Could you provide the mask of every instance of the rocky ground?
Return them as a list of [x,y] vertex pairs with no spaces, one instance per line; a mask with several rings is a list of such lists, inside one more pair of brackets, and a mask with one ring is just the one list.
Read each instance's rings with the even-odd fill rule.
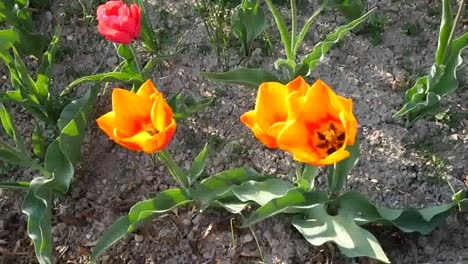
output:
[[[375,14],[365,28],[349,36],[331,52],[308,80],[310,84],[320,77],[340,94],[353,99],[355,114],[359,122],[359,138],[362,142],[360,162],[348,179],[348,188],[364,192],[374,203],[394,208],[410,206],[421,207],[450,201],[452,194],[450,184],[456,191],[464,187],[462,179],[468,175],[468,119],[422,120],[410,129],[405,128],[403,120],[393,119],[392,115],[402,106],[404,91],[431,66],[437,43],[440,4],[433,0],[391,1],[370,1],[370,7],[377,7]],[[201,71],[222,71],[214,52],[209,51],[210,46],[205,29],[193,6],[193,1],[149,1],[147,6],[154,24],[164,37],[165,52],[174,52],[175,42],[184,50],[174,59],[166,61],[155,70],[153,81],[167,97],[177,92],[213,97],[215,102],[208,110],[178,124],[177,133],[169,148],[181,165],[188,166],[207,141],[212,148],[207,168],[210,174],[237,167],[249,166],[264,174],[292,179],[294,172],[291,156],[279,150],[267,150],[239,120],[240,115],[254,107],[256,91],[238,86],[213,83],[200,76]],[[278,217],[253,226],[251,230],[235,228],[240,218],[216,209],[201,213],[189,207],[154,221],[119,242],[100,259],[100,263],[253,263],[263,260],[267,263],[373,263],[363,259],[352,260],[341,256],[333,246],[312,247],[288,223],[287,219]],[[54,211],[54,245],[58,263],[88,263],[90,250],[104,230],[135,203],[176,185],[166,169],[150,155],[128,151],[112,142],[92,122],[84,150],[84,156],[68,196],[57,199]],[[97,3],[85,1],[83,10],[80,2],[65,0],[55,4],[51,10],[36,14],[43,31],[52,32],[52,26],[63,20],[60,59],[55,68],[56,84],[59,90],[78,77],[112,70],[118,62],[113,45],[98,34],[94,14]],[[453,215],[430,235],[405,234],[392,229],[376,227],[372,229],[393,263],[468,263],[468,215]],[[4,263],[35,263],[33,249],[26,232],[26,219],[20,210],[23,193],[0,190],[0,252]],[[276,30],[270,20],[269,35],[274,45],[270,50],[257,42],[251,57],[242,60],[242,64],[257,65],[270,70],[276,57],[283,55]],[[341,14],[329,11],[317,20],[300,53],[305,53],[328,32],[345,21]],[[468,111],[467,68],[465,63],[460,69],[461,87],[457,93],[445,100],[445,107],[455,112]],[[0,179],[29,180],[36,174],[16,168],[4,168]],[[30,116],[18,109],[14,116],[22,131],[27,134],[31,126]],[[99,97],[95,113],[96,117],[110,110],[110,92]],[[302,24],[316,5],[310,0],[299,13]],[[232,51],[231,66],[238,64],[241,59],[234,47]],[[326,178],[319,176],[318,185],[324,187]],[[9,81],[0,81],[1,89],[9,85]],[[86,87],[79,87],[77,93],[82,94]],[[459,33],[468,31],[465,23]]]

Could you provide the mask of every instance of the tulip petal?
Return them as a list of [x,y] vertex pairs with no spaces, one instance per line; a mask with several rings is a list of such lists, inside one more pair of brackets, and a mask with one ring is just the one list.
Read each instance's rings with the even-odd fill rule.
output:
[[[143,83],[136,93],[139,96],[146,98],[151,98],[152,96],[156,96],[155,97],[159,94],[161,94],[155,87],[152,81],[151,80],[147,80],[147,81]],[[153,102],[154,102],[154,100],[150,100]],[[155,94],[157,95],[152,95]]]
[[313,159],[318,160],[319,156],[315,148],[316,147],[312,147],[310,141],[311,133],[304,123],[296,120],[292,121],[289,121],[281,131],[279,135],[277,140],[279,145],[281,149],[285,150],[294,154],[296,152],[307,153],[300,155],[312,156]]
[[113,139],[115,138],[114,133],[115,124],[114,123],[115,116],[114,112],[108,112],[108,113],[98,118],[96,121],[99,127],[102,130],[111,138]]
[[154,126],[158,131],[164,131],[171,123],[175,123],[173,116],[172,110],[169,105],[165,102],[163,97],[161,93],[156,99],[153,105],[151,113],[151,119]]
[[322,159],[315,163],[315,165],[321,166],[324,165],[328,165],[336,163],[341,161],[345,159],[350,156],[350,154],[347,150],[341,149],[329,155],[323,159]]
[[297,78],[290,82],[286,85],[288,87],[289,91],[289,93],[296,91],[300,92],[304,94],[308,91],[309,87],[308,83],[306,82],[302,76],[298,76]]
[[133,119],[138,120],[149,119],[151,111],[152,105],[150,99],[138,95],[132,92],[122,89],[117,88],[113,90],[112,96],[113,110],[116,114],[116,115],[132,117]]

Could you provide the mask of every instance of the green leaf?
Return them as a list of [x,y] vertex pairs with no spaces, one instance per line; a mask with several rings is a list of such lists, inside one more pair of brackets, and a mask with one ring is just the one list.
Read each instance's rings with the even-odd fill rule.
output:
[[329,186],[329,190],[337,194],[342,188],[346,180],[346,177],[357,163],[359,159],[360,149],[360,142],[356,138],[354,145],[350,146],[346,148],[350,155],[349,157],[337,163],[333,164],[333,166],[329,166],[328,180]]
[[461,54],[464,49],[468,47],[468,32],[456,39],[451,42],[448,51],[445,55],[444,63],[445,67],[443,74],[438,82],[428,88],[428,92],[432,92],[440,96],[444,96],[452,93],[458,89],[459,83],[457,79],[456,73],[457,69],[463,62]]
[[18,132],[13,122],[9,113],[3,104],[0,103],[0,120],[6,133],[8,134],[15,143],[19,151],[27,155],[26,147],[25,147],[23,138],[21,136]]
[[171,107],[173,111],[174,117],[177,120],[185,119],[191,116],[196,113],[204,111],[212,102],[212,98],[208,98],[200,99],[195,97],[191,95],[177,93],[169,99],[168,103]]
[[368,199],[361,194],[356,192],[350,191],[338,197],[335,202],[338,207],[339,212],[345,212],[350,213],[354,216],[354,220],[360,224],[375,223],[385,224],[394,226],[405,232],[418,232],[424,235],[428,234],[443,220],[451,213],[458,203],[455,201],[449,204],[430,207],[418,210],[413,208],[399,209],[389,209],[375,206],[368,201]]
[[315,68],[319,64],[321,59],[327,54],[334,44],[338,43],[342,38],[354,28],[358,25],[365,21],[366,18],[372,13],[374,9],[373,9],[359,18],[354,20],[347,24],[338,28],[331,34],[327,36],[325,40],[320,42],[315,45],[311,53],[304,57],[300,66],[296,73],[296,76],[308,76]]
[[321,203],[327,202],[328,198],[326,193],[317,191],[311,192],[305,192],[298,188],[295,188],[288,191],[286,195],[273,199],[259,208],[247,218],[243,220],[242,226],[244,227],[249,226],[256,223],[280,213],[288,211],[290,209],[304,209],[314,207]]
[[223,196],[230,194],[231,189],[235,186],[240,185],[245,182],[252,180],[258,180],[262,178],[256,171],[248,167],[247,167],[225,171],[205,179],[198,184],[192,194],[193,199],[206,207],[210,205],[212,201],[217,200],[224,198]]
[[0,181],[0,189],[24,189],[29,189],[30,185],[30,183],[28,182],[5,182]]
[[90,88],[82,98],[73,101],[64,108],[57,123],[57,125],[61,131],[59,138],[60,148],[63,153],[72,164],[76,164],[81,158],[81,148],[90,114],[99,89],[99,83]]
[[442,0],[442,13],[439,34],[438,47],[436,52],[435,59],[435,64],[442,65],[444,60],[447,47],[450,45],[449,40],[451,32],[453,25],[453,20],[450,9],[450,0]]
[[51,223],[51,213],[53,205],[52,202],[52,185],[53,179],[51,178],[37,177],[32,180],[30,184],[30,189],[25,198],[22,205],[22,212],[28,216],[28,234],[34,243],[34,247],[37,259],[40,264],[53,264],[53,243]]
[[190,173],[190,177],[189,179],[190,183],[195,183],[197,180],[202,174],[204,170],[208,152],[208,144],[205,144],[204,148],[203,149],[197,156],[194,160],[194,161],[191,167]]
[[127,61],[132,61],[134,59],[133,56],[131,49],[126,45],[124,44],[120,44],[118,47],[117,52],[118,56],[119,56],[123,59]]
[[231,196],[227,198],[213,201],[210,206],[213,207],[219,206],[223,208],[229,212],[233,214],[239,214],[243,210],[250,204],[246,202],[242,202],[237,199],[233,199]]
[[287,58],[290,59],[294,58],[293,55],[291,47],[292,47],[291,39],[291,35],[287,29],[286,25],[283,19],[280,14],[276,9],[271,0],[265,0],[275,20],[278,29],[280,33],[281,40],[285,48],[285,50],[287,54]]
[[315,166],[310,164],[306,164],[302,172],[301,173],[300,177],[298,177],[298,185],[301,189],[305,191],[309,191],[313,190],[315,186],[315,182],[314,181],[318,174],[318,167]]
[[343,254],[351,258],[356,257],[365,256],[373,258],[386,263],[390,263],[383,250],[380,246],[376,238],[368,231],[362,228],[355,223],[352,215],[344,213],[332,216],[328,214],[324,204],[320,204],[308,210],[309,218],[305,220],[298,217],[293,219],[292,224],[304,237],[310,244],[317,246],[321,245],[327,242],[334,242]]
[[276,178],[270,178],[263,181],[249,181],[245,182],[240,185],[236,185],[232,187],[232,192],[240,201],[245,202],[253,201],[261,206],[262,206],[274,199],[285,196],[290,190],[295,188],[294,185],[286,181]]
[[138,0],[134,1],[139,5],[141,12],[141,28],[140,37],[145,47],[146,48],[151,52],[155,54],[159,53],[158,52],[158,43],[157,38],[153,29],[146,10],[144,0]]
[[137,74],[133,74],[122,72],[110,72],[106,73],[87,76],[77,79],[71,83],[62,91],[61,96],[65,94],[73,87],[80,84],[88,82],[103,82],[120,81],[128,83],[132,83],[140,85],[145,81],[141,75]]
[[32,140],[33,150],[34,154],[42,160],[44,159],[46,154],[47,144],[45,141],[44,137],[43,137],[41,128],[36,124],[35,128],[32,135]]
[[74,172],[73,164],[69,161],[60,148],[60,137],[54,141],[50,144],[47,150],[45,158],[45,168],[53,175],[54,179],[52,186],[53,188],[63,194],[67,192],[71,182]]
[[241,84],[253,88],[258,88],[259,85],[264,82],[281,82],[274,74],[269,72],[262,69],[254,69],[241,68],[221,73],[210,73],[204,72],[200,75],[207,77],[209,80],[214,81],[233,83]]
[[35,85],[37,89],[39,95],[42,99],[43,105],[47,110],[47,115],[54,121],[58,119],[58,114],[55,106],[53,100],[52,96],[50,92],[50,80],[52,77],[52,73],[55,56],[59,45],[59,40],[61,33],[60,28],[57,28],[47,51],[43,54],[42,58],[42,62],[38,70],[37,79]]
[[20,152],[12,146],[0,139],[0,160],[2,160],[12,164],[21,166],[26,167],[31,167],[33,163],[25,154]]
[[235,8],[233,15],[231,18],[231,27],[233,31],[242,43],[246,55],[249,54],[253,41],[261,34],[265,31],[267,26],[266,19],[263,9],[259,5],[258,0],[250,1],[252,0],[243,0],[241,4]]
[[27,54],[31,54],[40,59],[43,50],[44,50],[48,43],[48,39],[43,35],[26,31],[17,27],[13,27],[10,29],[0,31],[0,43],[2,43],[2,48],[8,49],[14,46],[22,53]]
[[168,149],[163,149],[158,152],[158,159],[166,166],[170,173],[179,185],[186,190],[190,187],[189,184],[189,180],[187,172],[180,167],[174,160],[170,154],[167,150]]
[[101,255],[106,250],[128,233],[130,233],[143,223],[158,217],[176,208],[189,203],[193,201],[186,195],[184,191],[180,189],[171,189],[162,192],[155,197],[155,198],[139,202],[132,207],[127,215],[119,218],[109,229],[105,231],[93,249],[91,257],[95,259]]

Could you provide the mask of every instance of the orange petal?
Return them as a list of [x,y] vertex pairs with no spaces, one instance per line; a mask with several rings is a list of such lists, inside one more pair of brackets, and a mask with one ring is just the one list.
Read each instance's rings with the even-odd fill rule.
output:
[[318,162],[314,164],[320,166],[324,165],[328,165],[336,163],[341,161],[345,159],[350,156],[350,153],[348,151],[344,149],[340,149],[325,158],[318,161]]
[[151,98],[153,94],[159,95],[160,93],[155,87],[152,81],[151,80],[147,80],[146,82],[141,85],[136,94],[144,98]]
[[288,89],[285,85],[275,82],[267,82],[260,85],[257,98],[255,110],[256,114],[256,122],[264,131],[268,128],[273,124],[277,122],[282,122],[286,121],[287,117],[286,98],[289,93]]
[[151,114],[151,119],[153,124],[158,131],[162,131],[166,129],[166,127],[170,125],[171,123],[175,123],[172,110],[169,105],[168,105],[164,99],[162,94],[158,95],[160,96],[157,96],[153,104]]
[[303,119],[309,123],[317,123],[325,119],[329,118],[330,114],[334,114],[337,118],[338,116],[337,112],[331,111],[332,109],[329,97],[329,92],[333,92],[328,86],[319,80],[317,80],[307,92],[305,96],[299,92],[292,93],[288,98],[288,118],[289,120],[298,118]]
[[298,76],[298,77],[286,85],[288,88],[290,93],[294,91],[298,91],[305,94],[308,91],[309,87],[308,83],[304,80],[302,76]]
[[311,138],[310,132],[303,122],[296,120],[292,120],[294,121],[289,121],[281,131],[278,137],[278,144],[280,148],[289,152],[295,154],[295,152],[310,153],[306,155],[311,155],[318,158],[318,154],[316,153],[315,149],[310,146],[310,136]]
[[345,129],[346,141],[345,140],[346,145],[353,145],[355,141],[355,139],[357,132],[357,125],[358,127],[357,121],[354,116],[352,112],[350,113],[346,112],[342,112],[341,114],[340,112],[340,119]]
[[112,96],[113,110],[116,114],[116,118],[119,118],[119,116],[123,116],[131,118],[135,120],[145,120],[150,116],[151,110],[152,105],[150,99],[138,95],[132,92],[122,89],[117,88],[113,90]]
[[96,121],[98,125],[109,137],[113,139],[115,138],[114,133],[114,129],[115,127],[114,122],[115,116],[113,111],[111,111],[98,118]]

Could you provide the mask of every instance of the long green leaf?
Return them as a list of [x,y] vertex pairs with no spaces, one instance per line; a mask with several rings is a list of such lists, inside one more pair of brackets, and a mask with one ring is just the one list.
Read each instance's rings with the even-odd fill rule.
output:
[[457,204],[456,202],[437,206],[430,207],[418,210],[413,208],[401,209],[389,209],[372,205],[362,194],[351,191],[340,196],[336,201],[338,207],[340,212],[345,212],[350,213],[354,216],[354,220],[359,224],[376,223],[386,224],[395,226],[404,232],[418,232],[424,235],[428,234],[444,219],[453,211]]
[[22,137],[18,132],[15,125],[14,124],[9,113],[5,107],[1,102],[0,104],[0,120],[6,133],[8,134],[15,143],[19,151],[27,155],[27,153],[23,138]]
[[253,69],[241,68],[221,73],[210,73],[204,72],[200,75],[207,77],[209,80],[214,81],[233,83],[240,84],[253,88],[258,88],[259,85],[264,82],[280,82],[279,78],[272,73],[261,69]]
[[276,22],[277,27],[280,33],[282,43],[284,45],[288,60],[289,59],[294,59],[293,56],[292,49],[291,36],[281,15],[277,10],[271,1],[272,0],[265,0]]
[[41,129],[36,123],[36,126],[33,132],[32,136],[32,140],[33,150],[34,154],[42,160],[45,158],[46,153],[47,149],[47,145],[42,133]]
[[155,32],[152,27],[151,23],[149,19],[147,11],[145,7],[145,1],[143,0],[136,0],[136,2],[139,6],[141,11],[141,38],[143,42],[145,47],[151,52],[155,54],[159,53],[158,46],[158,42],[156,37]]
[[207,157],[208,153],[208,144],[205,144],[204,148],[202,150],[197,156],[194,160],[190,170],[190,177],[189,179],[190,183],[195,183],[202,174],[204,170]]
[[30,185],[30,183],[28,182],[10,182],[0,181],[0,189],[4,188],[5,189],[29,189]]
[[321,245],[327,242],[334,242],[343,254],[351,258],[356,257],[365,256],[373,258],[386,263],[390,263],[383,250],[380,246],[376,238],[368,231],[356,224],[351,214],[342,213],[337,215],[328,215],[325,205],[321,204],[313,208],[309,209],[309,219],[304,220],[299,217],[294,218],[292,222],[293,226],[299,231],[310,244],[317,246]]
[[374,9],[373,9],[359,18],[354,20],[349,23],[338,28],[323,41],[320,42],[315,45],[311,53],[304,57],[300,66],[296,73],[296,76],[308,76],[315,68],[319,63],[322,58],[327,54],[334,44],[338,43],[342,38],[354,28],[358,25],[365,21],[366,18],[372,13]]
[[60,139],[58,138],[48,146],[47,151],[45,157],[45,166],[48,171],[53,175],[54,179],[52,184],[53,188],[63,194],[66,193],[70,185],[70,183],[74,174],[74,169],[72,163],[69,161],[60,148]]
[[338,193],[342,188],[346,180],[346,178],[349,173],[354,167],[357,163],[359,159],[360,149],[360,142],[356,139],[355,144],[346,148],[350,153],[349,157],[337,163],[333,164],[333,166],[329,166],[328,180],[329,184],[329,190],[334,193]]
[[442,13],[440,27],[439,35],[438,46],[435,57],[435,63],[439,65],[442,64],[445,57],[445,53],[447,48],[450,44],[448,43],[450,35],[453,25],[453,20],[450,9],[450,0],[442,0]]
[[137,74],[132,74],[121,72],[110,72],[106,73],[87,76],[77,79],[71,83],[62,91],[61,95],[63,95],[67,93],[70,89],[77,85],[88,82],[104,82],[119,81],[136,84],[139,85],[145,81],[141,75]]
[[22,205],[22,210],[28,217],[28,234],[34,243],[34,247],[37,259],[40,264],[53,264],[53,245],[51,221],[51,213],[53,205],[52,202],[52,185],[53,179],[49,178],[37,177],[31,181],[30,189],[25,198]]
[[231,191],[234,186],[240,185],[247,181],[254,180],[259,180],[264,179],[256,171],[247,167],[235,169],[222,172],[213,176],[207,178],[200,182],[193,192],[192,191],[192,196],[195,201],[200,202],[203,206],[207,207],[215,200],[221,199],[227,196],[232,194]]
[[321,203],[328,201],[327,193],[318,191],[310,192],[305,192],[298,188],[295,188],[288,191],[286,195],[273,199],[259,208],[247,218],[243,220],[242,226],[246,227],[278,214],[286,211],[290,209],[303,209],[310,208],[316,206]]
[[127,234],[131,232],[140,225],[145,222],[160,216],[176,208],[191,202],[191,199],[180,189],[171,189],[162,192],[152,199],[140,202],[134,205],[126,216],[121,217],[107,230],[103,234],[92,251],[91,257],[95,259],[101,255],[106,250]]
[[61,131],[59,138],[60,148],[63,153],[72,164],[76,164],[81,158],[81,148],[90,114],[99,90],[99,85],[96,84],[81,98],[72,102],[64,108],[57,123],[58,126]]
[[245,182],[240,185],[237,185],[232,188],[232,192],[240,201],[245,202],[253,201],[259,205],[262,206],[274,199],[285,196],[290,190],[295,188],[295,186],[289,182],[276,178],[271,178],[263,181],[249,181]]
[[49,108],[49,112],[52,107],[52,103],[50,101],[50,79],[52,76],[52,68],[57,48],[58,49],[60,33],[61,33],[60,29],[57,29],[54,35],[47,51],[43,54],[42,58],[42,62],[38,70],[36,86],[41,97],[48,98],[47,103]]
[[468,33],[465,34],[451,42],[444,61],[445,68],[443,74],[435,85],[429,87],[428,92],[432,92],[438,95],[443,96],[453,93],[454,91],[458,89],[459,83],[456,76],[457,68],[461,65],[463,61],[461,55],[463,50],[468,47]]

